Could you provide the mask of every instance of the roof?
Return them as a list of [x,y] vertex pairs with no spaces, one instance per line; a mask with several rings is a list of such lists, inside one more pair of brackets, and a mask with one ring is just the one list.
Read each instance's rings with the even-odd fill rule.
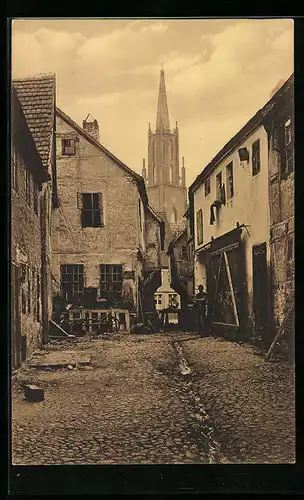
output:
[[47,171],[43,166],[42,161],[38,152],[33,138],[28,125],[15,89],[12,87],[11,98],[11,121],[13,142],[17,149],[19,150],[25,161],[26,166],[35,176],[41,182],[47,180]]
[[189,192],[194,191],[205,179],[211,172],[219,162],[223,160],[229,153],[243,141],[245,137],[249,135],[254,130],[263,123],[273,109],[278,105],[280,101],[287,93],[293,89],[294,81],[294,74],[292,74],[280,88],[264,106],[232,137],[216,155],[211,161],[196,178],[195,180],[189,188]]
[[168,253],[178,241],[187,231],[187,229],[185,228],[175,236],[169,244],[168,249]]
[[163,219],[157,214],[151,206],[152,205],[147,205],[147,208],[154,218],[160,223],[164,223]]
[[114,161],[117,165],[127,172],[136,182],[144,203],[148,207],[148,198],[143,177],[135,172],[126,165],[115,156],[98,141],[82,128],[60,109],[56,106],[56,113],[67,123],[73,128],[89,142],[96,147],[101,151],[109,158]]
[[12,84],[16,91],[24,113],[27,122],[36,145],[37,150],[42,160],[44,167],[48,166],[51,153],[52,141],[54,129],[55,96],[56,90],[56,77],[52,72],[47,74],[40,74],[36,76],[14,79]]

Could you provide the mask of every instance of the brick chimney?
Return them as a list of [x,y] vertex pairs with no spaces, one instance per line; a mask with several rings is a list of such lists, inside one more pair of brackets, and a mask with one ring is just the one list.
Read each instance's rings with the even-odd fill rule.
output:
[[99,141],[99,126],[97,120],[92,117],[90,113],[84,121],[83,119],[83,129],[95,139],[98,141]]

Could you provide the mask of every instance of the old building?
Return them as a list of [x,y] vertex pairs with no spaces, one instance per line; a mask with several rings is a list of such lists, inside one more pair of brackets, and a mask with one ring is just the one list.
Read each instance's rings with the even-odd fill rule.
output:
[[53,297],[57,295],[62,297],[66,303],[78,302],[91,305],[95,302],[104,299],[117,307],[124,308],[137,315],[141,315],[141,303],[139,299],[139,292],[144,286],[144,281],[160,267],[160,256],[162,240],[161,220],[148,205],[148,199],[143,178],[128,167],[117,158],[99,142],[98,124],[96,120],[83,120],[83,129],[57,107],[56,135],[57,147],[57,175],[58,207],[55,211],[52,240],[53,250],[53,271],[55,280],[53,291]]
[[[270,213],[270,246],[271,276],[271,285],[273,289],[272,300],[275,327],[281,325],[294,301],[294,178],[294,104],[293,77],[282,88],[280,92],[280,106],[274,106],[265,121],[265,127],[268,133],[269,141],[269,191]],[[293,326],[294,315],[292,314],[288,323],[288,338],[291,342],[290,346],[293,351]]]
[[177,233],[170,243],[168,249],[168,254],[170,258],[170,262],[172,285],[178,289],[186,305],[188,302],[189,297],[193,297],[194,291],[194,283],[193,268],[194,264],[193,257],[193,238],[191,234],[189,212],[189,207],[184,215],[185,215],[186,223],[186,228]]
[[[30,354],[35,346],[48,339],[48,323],[51,313],[51,232],[52,210],[56,203],[56,169],[54,147],[55,123],[54,119],[56,84],[54,74],[45,74],[37,76],[13,80],[12,89],[12,140],[13,144],[12,159],[12,280],[14,286],[12,309],[15,318],[13,322],[16,340],[14,365],[18,365],[20,361],[20,335],[23,342],[23,358]],[[19,311],[21,315],[20,322],[18,318]]]
[[[237,339],[252,335],[268,346],[274,335],[273,317],[278,317],[282,298],[292,279],[292,270],[293,252],[292,248],[293,220],[293,141],[292,137],[293,117],[293,75],[276,93],[222,149],[204,169],[189,188],[191,219],[191,228],[194,240],[195,262],[194,272],[196,288],[201,283],[207,286],[211,317],[214,329],[234,334]],[[285,266],[286,259],[291,262]],[[274,240],[277,246],[275,254]]]
[[11,341],[12,367],[16,368],[42,341],[41,310],[41,250],[42,244],[40,227],[41,207],[41,196],[42,186],[48,179],[47,171],[38,153],[15,90],[12,87],[11,98],[11,123],[12,127],[11,142]]
[[147,190],[149,198],[149,202],[156,212],[161,214],[163,218],[167,220],[166,241],[166,247],[170,240],[170,234],[184,227],[184,222],[183,218],[186,208],[187,191],[186,188],[186,170],[184,164],[184,158],[181,170],[179,160],[179,132],[177,124],[174,130],[170,130],[170,125],[165,83],[164,72],[162,68],[160,75],[160,80],[158,101],[156,123],[156,130],[152,131],[149,124],[148,141],[148,173],[146,170],[144,161],[142,173],[147,185]]

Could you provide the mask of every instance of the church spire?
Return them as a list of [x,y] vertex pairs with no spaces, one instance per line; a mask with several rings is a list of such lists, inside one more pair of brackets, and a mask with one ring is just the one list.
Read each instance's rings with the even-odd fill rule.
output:
[[165,83],[164,72],[161,68],[160,77],[159,93],[158,102],[157,113],[156,126],[156,130],[170,130],[169,116],[167,103]]

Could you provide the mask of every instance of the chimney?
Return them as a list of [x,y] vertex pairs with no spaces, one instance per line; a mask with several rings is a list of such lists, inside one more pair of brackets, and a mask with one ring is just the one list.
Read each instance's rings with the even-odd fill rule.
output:
[[[95,119],[89,114],[83,122],[83,129],[89,134],[96,140],[99,141],[99,128],[97,120]],[[90,118],[92,119],[88,120],[90,116]]]

